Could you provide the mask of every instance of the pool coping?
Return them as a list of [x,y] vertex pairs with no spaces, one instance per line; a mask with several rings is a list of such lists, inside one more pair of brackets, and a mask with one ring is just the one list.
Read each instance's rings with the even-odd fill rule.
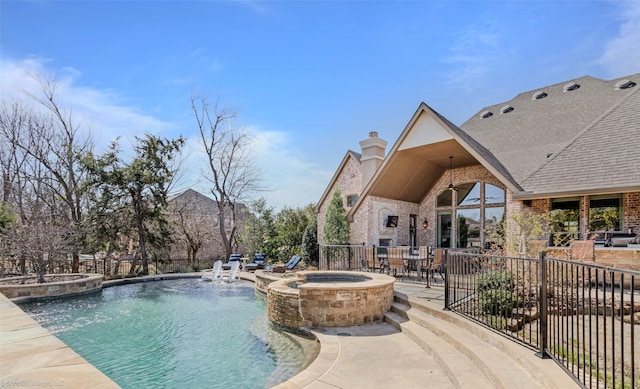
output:
[[39,388],[46,387],[69,388],[120,388],[115,382],[79,355],[63,342],[20,309],[16,304],[0,293],[0,387]]

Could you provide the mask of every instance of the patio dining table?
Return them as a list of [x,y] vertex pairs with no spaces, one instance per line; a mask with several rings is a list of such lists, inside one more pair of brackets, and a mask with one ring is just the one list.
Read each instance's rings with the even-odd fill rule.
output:
[[[417,272],[417,278],[422,280],[422,269],[423,267],[427,269],[431,266],[431,256],[427,255],[413,254],[405,254],[403,258],[407,272],[410,275],[411,270],[415,268]],[[427,287],[430,287],[429,282],[429,278],[427,275]]]

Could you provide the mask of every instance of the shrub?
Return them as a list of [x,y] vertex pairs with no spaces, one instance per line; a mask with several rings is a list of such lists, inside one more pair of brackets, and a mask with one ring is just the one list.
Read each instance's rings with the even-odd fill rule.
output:
[[490,289],[478,294],[480,313],[484,315],[499,315],[505,317],[509,317],[512,315],[513,309],[519,306],[520,302],[517,294],[511,291],[502,289]]
[[483,291],[496,289],[513,290],[515,289],[514,277],[512,273],[508,271],[497,271],[484,274],[479,276],[476,280],[476,292],[480,293]]
[[498,315],[506,317],[511,317],[514,308],[520,306],[520,300],[518,296],[514,291],[515,287],[514,277],[512,273],[507,271],[497,271],[479,276],[476,281],[476,291],[478,299],[480,313],[483,315]]

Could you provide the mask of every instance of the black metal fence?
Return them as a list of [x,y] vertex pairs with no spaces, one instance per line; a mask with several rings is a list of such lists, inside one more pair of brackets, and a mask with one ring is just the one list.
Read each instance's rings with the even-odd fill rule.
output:
[[[113,277],[123,277],[133,274],[138,274],[142,269],[142,261],[139,259],[120,259],[122,260],[90,258],[92,259],[81,259],[79,265],[79,272],[101,274]],[[166,261],[162,261],[155,259],[150,259],[148,263],[150,275],[172,273],[183,273],[212,267],[214,260],[202,260],[190,261],[186,259],[173,259]],[[27,260],[23,265],[17,260],[0,260],[0,277],[8,277],[25,275],[33,272],[33,267]],[[50,262],[47,267],[47,274],[60,274],[71,273],[72,269],[72,264],[71,260],[59,260]]]
[[592,263],[547,258],[542,251],[538,259],[492,256],[451,251],[445,254],[445,308],[453,310],[539,351],[539,356],[552,358],[586,388],[639,388],[640,382],[640,272],[603,266]]
[[429,285],[434,282],[444,285],[444,265],[440,262],[434,264],[435,260],[441,258],[441,252],[434,250],[429,247],[412,248],[408,247],[397,247],[353,245],[320,245],[319,270],[349,270],[381,272],[395,276],[400,282],[417,283]]

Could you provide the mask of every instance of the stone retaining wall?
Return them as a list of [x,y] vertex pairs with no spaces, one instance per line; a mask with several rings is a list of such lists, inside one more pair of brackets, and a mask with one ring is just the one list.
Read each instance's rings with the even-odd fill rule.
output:
[[[0,293],[12,300],[23,300],[80,294],[100,290],[102,287],[103,276],[98,274],[69,274],[69,276],[78,276],[77,279],[66,281],[50,282],[42,284],[33,283],[29,284],[0,284]],[[34,276],[18,277],[19,278],[37,278]]]

